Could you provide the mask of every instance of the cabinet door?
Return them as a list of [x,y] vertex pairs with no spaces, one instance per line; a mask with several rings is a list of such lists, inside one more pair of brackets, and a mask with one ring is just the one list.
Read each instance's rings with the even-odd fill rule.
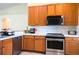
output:
[[23,43],[23,49],[25,50],[29,50],[33,51],[34,49],[34,36],[24,36]]
[[78,9],[77,4],[71,3],[73,4],[63,4],[64,9],[63,7],[64,20],[64,24],[67,25],[77,25],[78,23]]
[[64,5],[62,4],[56,4],[56,10],[55,8],[56,14],[57,15],[63,16],[63,11]]
[[2,49],[0,49],[0,55],[2,55]]
[[39,37],[35,36],[35,51],[41,52],[45,52],[45,37]]
[[74,55],[78,54],[77,53],[77,45],[75,39],[77,38],[66,38],[65,41],[65,54]]
[[47,11],[47,6],[31,6],[33,7],[29,7],[28,12],[29,10],[29,25],[34,25],[32,26],[39,25],[43,25],[41,26],[46,25],[46,21]]
[[37,14],[36,23],[38,26],[42,26],[46,25],[46,21],[47,13],[47,6],[38,6],[36,7],[37,11]]
[[28,19],[28,24],[30,25],[34,25],[32,26],[36,25],[35,21],[36,17],[36,13],[35,8],[34,6],[30,7],[28,9],[28,16],[29,14]]
[[0,55],[2,55],[2,41],[0,41]]
[[75,54],[79,55],[79,38],[78,37],[73,39],[75,39],[75,41],[77,50],[76,51],[77,53]]
[[56,5],[54,4],[50,4],[52,5],[48,5],[48,16],[52,16],[56,14],[56,8],[55,10]]
[[12,39],[7,39],[3,41],[3,55],[12,55]]

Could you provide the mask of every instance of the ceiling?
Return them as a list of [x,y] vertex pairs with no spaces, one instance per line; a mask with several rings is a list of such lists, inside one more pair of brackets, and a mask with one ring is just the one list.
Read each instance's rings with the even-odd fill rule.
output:
[[11,7],[22,4],[24,3],[0,3],[0,10],[5,9]]

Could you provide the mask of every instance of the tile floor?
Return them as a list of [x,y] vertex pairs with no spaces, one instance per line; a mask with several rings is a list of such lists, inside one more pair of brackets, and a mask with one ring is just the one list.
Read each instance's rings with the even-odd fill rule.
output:
[[55,52],[51,53],[52,52],[47,52],[47,54],[38,53],[30,52],[23,52],[25,51],[22,52],[18,55],[65,55],[63,53],[59,53]]
[[18,55],[45,55],[41,53],[40,53],[28,52],[22,52]]

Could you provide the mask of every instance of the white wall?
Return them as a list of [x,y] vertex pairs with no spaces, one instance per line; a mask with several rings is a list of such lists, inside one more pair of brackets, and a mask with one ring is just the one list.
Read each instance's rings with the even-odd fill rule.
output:
[[26,26],[28,26],[28,13],[27,4],[20,4],[15,6],[2,10],[0,10],[0,30],[2,26],[1,27],[1,22],[3,18],[3,17],[7,16],[10,20],[10,29],[13,30],[22,30],[26,29]]

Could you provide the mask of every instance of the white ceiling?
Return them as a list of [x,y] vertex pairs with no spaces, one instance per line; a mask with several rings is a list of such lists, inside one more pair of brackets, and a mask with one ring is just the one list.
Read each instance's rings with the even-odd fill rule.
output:
[[0,10],[5,9],[11,7],[22,4],[25,4],[23,3],[0,3]]

